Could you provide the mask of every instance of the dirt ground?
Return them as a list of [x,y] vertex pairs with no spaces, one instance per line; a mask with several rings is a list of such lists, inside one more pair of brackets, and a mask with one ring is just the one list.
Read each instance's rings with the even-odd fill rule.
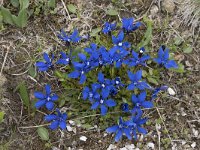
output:
[[[80,1],[82,0],[71,0],[70,2],[77,5],[80,14],[79,18],[73,14],[68,15],[62,2],[58,2],[56,8],[58,12],[54,15],[49,14],[45,15],[30,16],[27,27],[22,29],[8,25],[4,25],[4,29],[0,31],[0,65],[2,69],[0,77],[0,110],[5,112],[4,122],[0,124],[0,150],[28,150],[42,150],[46,149],[61,150],[67,149],[82,150],[100,150],[111,149],[118,150],[139,149],[143,150],[148,149],[162,150],[166,149],[181,150],[196,150],[200,149],[200,56],[200,28],[198,23],[200,23],[200,13],[198,19],[194,18],[187,13],[185,7],[191,7],[190,11],[194,9],[189,0],[183,1],[179,0],[175,2],[171,0],[156,0],[152,1],[146,0],[123,0],[119,2],[112,2],[105,0],[100,1],[92,0]],[[124,139],[116,144],[113,140],[113,136],[108,135],[97,126],[92,129],[87,130],[80,127],[74,126],[72,132],[64,131],[54,131],[50,133],[51,141],[47,142],[42,141],[37,134],[35,126],[43,122],[43,115],[38,112],[37,117],[31,114],[28,114],[21,100],[16,88],[21,82],[25,81],[27,85],[30,98],[30,100],[34,100],[33,91],[45,80],[42,75],[32,78],[30,75],[29,68],[34,66],[34,60],[41,57],[43,52],[56,51],[63,46],[56,36],[57,32],[62,28],[69,30],[76,26],[82,34],[88,33],[92,28],[100,27],[104,21],[125,17],[133,17],[140,20],[145,16],[153,20],[154,24],[152,42],[152,48],[157,48],[159,43],[164,43],[170,46],[174,44],[174,40],[177,36],[185,43],[191,44],[193,51],[190,53],[184,53],[181,46],[177,45],[175,54],[175,59],[183,64],[186,72],[180,73],[170,72],[163,77],[163,82],[169,84],[175,90],[176,96],[165,96],[161,99],[157,101],[157,107],[161,108],[145,113],[150,119],[150,123],[147,127],[149,134],[139,137],[138,141],[129,141]],[[119,16],[109,16],[105,14],[105,8],[113,8],[118,10]],[[81,136],[87,137],[86,141],[79,140]],[[197,24],[189,23],[193,19]],[[51,79],[56,87],[55,79]],[[29,128],[20,128],[22,127],[31,127]]]

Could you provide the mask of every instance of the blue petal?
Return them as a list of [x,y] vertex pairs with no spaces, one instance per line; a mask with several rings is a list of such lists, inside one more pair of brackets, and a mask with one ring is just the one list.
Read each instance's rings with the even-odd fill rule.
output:
[[45,95],[43,93],[39,92],[34,92],[34,94],[35,98],[40,99],[45,99]]
[[49,127],[50,129],[55,130],[57,127],[58,129],[59,123],[59,121],[55,120],[57,121],[53,121]]
[[44,52],[43,57],[46,62],[51,62],[51,61],[47,53],[45,53]]
[[49,84],[45,85],[45,90],[47,95],[50,95],[51,93],[51,88]]
[[128,76],[131,81],[135,81],[135,75],[130,71],[128,71]]
[[107,107],[103,105],[101,105],[101,114],[102,116],[106,115],[107,111]]
[[154,61],[155,62],[159,64],[163,63],[162,62],[161,58],[155,58],[153,59]]
[[45,105],[46,101],[47,100],[40,100],[35,103],[35,107],[38,109],[44,105]]
[[178,68],[178,66],[174,60],[169,60],[165,65],[165,66],[167,69],[170,68]]
[[139,101],[140,102],[141,102],[145,101],[146,97],[146,91],[142,91],[144,92],[140,93],[139,97],[138,95]]
[[69,78],[78,78],[80,74],[79,71],[76,70],[74,71],[69,74],[68,75]]
[[122,30],[118,35],[118,37],[117,37],[119,41],[117,42],[122,42],[124,38],[124,32]]
[[112,40],[113,44],[118,44],[118,39],[114,36],[112,34]]
[[57,115],[52,115],[54,114],[50,115],[46,115],[44,119],[49,122],[50,121],[57,119]]
[[66,129],[66,122],[65,121],[61,121],[60,120],[59,125],[62,130]]
[[53,111],[54,103],[50,101],[46,103],[46,108],[51,111],[52,109]]
[[116,102],[114,100],[110,99],[106,101],[106,105],[109,107],[111,107],[116,106]]
[[137,128],[138,132],[143,134],[147,134],[147,133],[146,129],[143,128],[138,126]]
[[68,116],[67,115],[66,113],[63,113],[61,116],[63,120],[66,120]]
[[152,102],[148,101],[144,101],[144,103],[143,101],[141,105],[145,108],[152,108],[154,106]]
[[163,57],[164,53],[162,46],[160,46],[158,53],[158,57],[161,58]]
[[36,62],[36,67],[46,67],[48,65],[44,62]]
[[169,49],[166,48],[164,52],[164,54],[163,58],[166,60],[170,59],[169,58]]
[[107,134],[108,133],[112,133],[117,131],[119,127],[117,126],[119,125],[116,125],[112,126],[106,129]]
[[84,74],[82,74],[80,78],[80,79],[79,83],[82,84],[86,81],[86,75]]
[[98,101],[94,103],[93,103],[91,107],[91,109],[97,109],[97,107],[98,107],[100,103]]
[[135,105],[138,101],[138,97],[137,99],[136,95],[133,94],[132,97],[132,101]]
[[124,132],[127,138],[130,140],[132,139],[130,132],[130,130],[126,128],[124,128]]
[[121,139],[122,135],[123,134],[121,130],[118,130],[118,131],[115,137],[115,141],[117,142]]
[[98,76],[98,81],[102,83],[103,81],[104,83],[104,76],[101,71],[100,73],[99,71]]
[[127,90],[133,90],[135,87],[136,86],[132,83],[128,85]]
[[135,75],[135,80],[138,81],[142,78],[142,70],[140,70],[136,72]]
[[101,94],[104,99],[108,97],[110,92],[109,88],[107,87],[105,88],[103,88]]
[[58,95],[54,94],[55,95],[51,96],[51,100],[54,101],[58,100],[59,96],[58,98]]
[[86,61],[87,58],[85,54],[79,53],[78,55],[80,60],[82,61]]
[[83,90],[82,94],[83,98],[83,100],[86,100],[88,98],[89,88],[87,87],[86,86]]

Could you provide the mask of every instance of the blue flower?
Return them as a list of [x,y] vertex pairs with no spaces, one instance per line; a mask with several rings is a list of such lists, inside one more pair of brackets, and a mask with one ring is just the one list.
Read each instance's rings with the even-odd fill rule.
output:
[[109,93],[110,95],[111,85],[111,81],[109,79],[105,79],[103,74],[104,73],[100,72],[98,74],[98,83],[94,83],[92,84],[93,90],[97,90],[100,89],[101,91],[101,95],[104,97],[108,97]]
[[129,107],[128,103],[122,103],[121,108],[122,111],[125,112],[129,112]]
[[165,90],[169,87],[167,86],[162,86],[158,88],[155,88],[151,97],[152,99],[150,100],[154,100],[157,96],[159,93],[160,92]]
[[104,116],[106,115],[107,111],[107,107],[112,107],[116,106],[116,102],[112,99],[108,99],[108,97],[107,99],[108,95],[104,95],[104,93],[101,97],[97,98],[96,98],[91,107],[92,110],[93,108],[93,110],[98,108],[99,106],[101,110],[101,115]]
[[110,127],[106,129],[106,132],[111,133],[116,133],[115,138],[115,142],[117,142],[122,138],[123,132],[130,141],[132,138],[130,133],[131,133],[129,126],[128,128],[129,124],[129,121],[123,121],[122,117],[119,118],[119,123],[116,125]]
[[35,107],[38,109],[43,106],[45,105],[48,110],[53,110],[54,104],[54,102],[58,100],[58,96],[56,94],[52,94],[51,92],[51,88],[50,85],[46,84],[48,85],[45,85],[45,88],[46,94],[44,94],[40,92],[34,92],[34,94],[35,98],[40,99],[35,103]]
[[60,34],[58,35],[58,39],[59,38],[64,41],[68,43],[73,42],[75,43],[80,41],[81,39],[81,38],[78,33],[78,30],[76,29],[74,29],[73,33],[69,36],[67,35],[63,29],[62,29]]
[[135,105],[133,109],[141,109],[141,107],[148,108],[152,108],[154,106],[152,102],[150,101],[146,101],[146,91],[141,92],[138,96],[137,96],[133,94],[132,97],[132,101],[134,105]]
[[164,46],[161,46],[159,49],[158,53],[158,57],[153,60],[160,65],[164,65],[165,67],[165,68],[169,69],[170,68],[178,68],[178,66],[174,60],[169,60],[169,50],[167,47],[166,50]]
[[135,31],[137,29],[141,26],[141,22],[137,22],[134,24],[133,25],[134,19],[135,18],[123,18],[122,21],[122,28],[128,32]]
[[47,71],[49,69],[53,67],[52,60],[54,59],[54,55],[52,55],[52,59],[51,57],[50,59],[47,53],[45,53],[44,52],[43,57],[45,61],[46,62],[36,62],[36,67],[38,67],[39,71]]
[[56,63],[59,64],[68,65],[70,61],[69,55],[68,57],[66,54],[67,53],[61,52],[60,51],[61,57]]
[[146,66],[146,62],[145,61],[151,58],[149,57],[151,56],[146,55],[140,56],[142,57],[138,56],[141,54],[139,52],[139,54],[135,52],[133,50],[132,52],[132,56],[134,57],[129,58],[123,62],[126,64],[130,67],[133,67],[139,65]]
[[118,51],[122,52],[126,52],[126,49],[130,48],[131,46],[129,42],[123,42],[124,38],[124,33],[122,30],[118,35],[117,37],[113,36],[112,37],[112,41],[114,45],[111,49],[113,52],[120,50]]
[[116,27],[116,23],[110,23],[106,22],[104,25],[102,32],[105,34],[107,34],[111,32],[113,29],[114,31]]
[[67,114],[65,113],[61,113],[59,109],[56,109],[57,114],[53,114],[47,115],[45,117],[45,121],[51,122],[50,126],[48,127],[53,130],[54,130],[58,128],[59,126],[62,130],[66,129],[66,124]]
[[83,101],[84,100],[89,99],[92,103],[94,99],[99,99],[100,98],[100,94],[97,92],[95,88],[90,89],[90,88],[86,86],[86,88],[85,86],[82,92]]
[[120,87],[124,87],[125,85],[121,82],[121,78],[120,77],[116,77],[113,81],[112,79],[112,83],[116,88],[120,89]]
[[142,114],[142,113],[139,114],[135,116],[132,116],[132,117],[129,123],[129,129],[132,135],[133,135],[136,140],[137,140],[137,132],[144,134],[148,133],[147,132],[146,129],[145,129],[142,127],[141,126],[147,122],[147,118],[141,118]]
[[132,72],[128,71],[128,76],[131,81],[131,85],[130,83],[127,88],[129,90],[133,90],[137,88],[140,90],[150,89],[150,87],[145,81],[141,81],[142,75],[142,70],[137,71],[134,75]]

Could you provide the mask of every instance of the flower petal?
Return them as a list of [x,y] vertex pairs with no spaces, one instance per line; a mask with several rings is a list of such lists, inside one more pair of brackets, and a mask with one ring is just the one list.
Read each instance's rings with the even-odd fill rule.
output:
[[53,111],[54,103],[50,101],[46,103],[46,108],[51,111],[52,109]]
[[106,100],[106,104],[108,107],[112,107],[116,106],[116,102],[114,100],[110,99],[108,100]]
[[49,84],[48,84],[46,85],[45,86],[46,94],[49,95],[51,94],[51,88]]
[[69,74],[68,75],[69,78],[78,78],[80,74],[79,71],[76,70],[74,71]]
[[152,108],[154,106],[152,102],[148,101],[144,101],[144,103],[143,101],[141,105],[145,108]]
[[93,103],[91,107],[91,109],[97,109],[97,107],[98,107],[100,103],[98,101],[94,103]]
[[51,96],[51,100],[54,101],[58,100],[59,96],[58,98],[58,95],[54,94]]
[[138,126],[137,128],[138,132],[143,134],[147,134],[147,130],[143,128]]
[[107,107],[103,105],[101,105],[101,114],[102,116],[106,115],[107,111]]
[[119,127],[117,126],[119,125],[116,125],[112,126],[106,129],[107,134],[108,133],[112,133],[117,131]]
[[55,130],[57,127],[58,129],[59,123],[59,121],[55,120],[57,121],[53,121],[49,127],[50,129]]
[[45,99],[45,95],[43,93],[39,92],[34,92],[34,94],[35,98],[40,99]]
[[50,121],[57,119],[57,115],[52,115],[54,114],[50,115],[46,115],[44,119],[49,122]]
[[60,120],[59,125],[62,130],[66,129],[66,122],[65,121],[61,121]]
[[122,135],[123,134],[121,130],[118,130],[118,131],[115,137],[115,141],[117,142],[121,139]]
[[38,109],[44,105],[45,105],[46,101],[47,100],[40,100],[35,103],[35,107]]

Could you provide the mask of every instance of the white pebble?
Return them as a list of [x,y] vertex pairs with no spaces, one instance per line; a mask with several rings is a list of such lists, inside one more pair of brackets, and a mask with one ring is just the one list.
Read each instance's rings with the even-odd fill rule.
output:
[[191,145],[192,148],[195,148],[196,146],[196,142],[193,142]]
[[167,90],[169,94],[169,95],[173,96],[176,95],[175,91],[171,88],[169,87]]
[[67,129],[70,133],[72,131],[72,127],[68,126],[67,125]]
[[115,145],[112,144],[111,143],[107,149],[108,150],[113,150],[117,148]]
[[80,140],[85,142],[87,139],[87,137],[83,136],[82,137],[81,135]]
[[71,125],[75,125],[75,122],[71,120],[69,120],[69,122]]
[[149,148],[154,149],[154,143],[150,142],[147,144],[148,149]]

